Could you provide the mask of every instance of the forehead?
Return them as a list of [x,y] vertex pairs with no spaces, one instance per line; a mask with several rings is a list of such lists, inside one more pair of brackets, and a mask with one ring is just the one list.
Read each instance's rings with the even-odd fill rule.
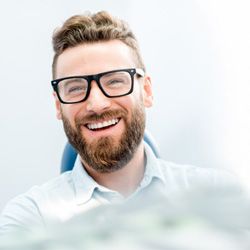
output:
[[127,68],[131,68],[136,67],[135,59],[131,48],[124,43],[118,40],[110,40],[112,41],[99,42],[79,45],[75,47],[66,49],[62,54],[58,57],[56,67],[56,78],[66,77],[67,76],[96,74],[102,72],[118,69]]

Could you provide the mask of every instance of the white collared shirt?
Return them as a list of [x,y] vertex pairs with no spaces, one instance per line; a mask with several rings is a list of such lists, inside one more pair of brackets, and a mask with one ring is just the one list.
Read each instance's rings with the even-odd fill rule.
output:
[[214,185],[222,185],[228,181],[228,177],[225,173],[215,169],[209,168],[202,168],[186,165],[179,165],[161,160],[155,157],[149,146],[145,144],[146,165],[143,179],[134,193],[126,199],[122,195],[115,191],[109,189],[100,185],[92,178],[88,175],[81,163],[80,159],[78,158],[72,171],[68,171],[40,186],[35,186],[25,193],[16,197],[7,204],[0,218],[0,234],[2,234],[20,229],[29,230],[33,227],[45,227],[51,223],[63,222],[68,220],[78,214],[93,208],[102,204],[120,202],[130,199],[145,191],[157,186],[161,192],[167,195],[175,191],[185,190],[193,186],[201,184]]

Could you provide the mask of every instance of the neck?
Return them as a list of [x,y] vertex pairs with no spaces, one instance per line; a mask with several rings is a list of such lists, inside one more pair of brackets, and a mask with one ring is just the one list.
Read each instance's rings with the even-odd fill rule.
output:
[[84,163],[84,166],[89,175],[99,184],[110,189],[118,192],[125,197],[129,196],[131,194],[136,190],[144,175],[144,149],[143,142],[141,142],[136,151],[133,157],[129,163],[122,168],[114,172],[108,173],[100,173],[96,171],[92,168]]

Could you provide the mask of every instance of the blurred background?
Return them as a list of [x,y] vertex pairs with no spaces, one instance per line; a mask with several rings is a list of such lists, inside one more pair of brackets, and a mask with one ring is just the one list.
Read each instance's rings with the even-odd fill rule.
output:
[[205,167],[226,168],[238,175],[243,184],[250,187],[250,51],[250,2],[246,0],[158,0],[153,1],[137,0],[116,1],[56,0],[11,0],[1,3],[0,14],[0,97],[0,211],[8,200],[35,185],[40,184],[59,174],[61,156],[66,141],[61,122],[56,119],[51,87],[50,88],[52,55],[51,36],[54,29],[62,24],[65,19],[72,15],[90,11],[107,10],[128,22],[134,31],[140,43],[147,69],[152,78],[154,93],[154,107],[148,110],[147,126],[159,146],[162,157],[166,160]]

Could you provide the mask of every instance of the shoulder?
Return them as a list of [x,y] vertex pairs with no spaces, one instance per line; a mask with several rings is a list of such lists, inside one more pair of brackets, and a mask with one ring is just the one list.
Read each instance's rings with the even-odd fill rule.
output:
[[48,209],[50,205],[53,200],[57,201],[66,197],[72,195],[73,191],[73,185],[70,171],[59,176],[54,178],[47,182],[39,186],[35,186],[26,192],[22,194],[17,196],[8,202],[1,214],[0,219],[0,234],[11,231],[16,230],[22,229],[27,230],[31,225],[40,227],[45,225],[43,213],[44,210]]
[[17,199],[28,198],[29,200],[34,202],[46,199],[48,199],[50,196],[63,194],[65,197],[67,193],[68,193],[73,191],[74,187],[73,181],[72,178],[72,171],[68,171],[56,177],[51,179],[43,184],[34,186],[25,193],[18,196],[13,200]]
[[44,183],[40,185],[36,185],[31,188],[26,192],[20,195],[11,200],[20,200],[23,198],[29,198],[30,202],[31,201],[37,198],[41,198],[45,194],[57,192],[59,190],[63,190],[72,189],[73,187],[72,175],[71,171],[69,171],[64,173],[59,176],[55,177]]
[[74,188],[74,184],[72,176],[72,171],[68,171],[48,181],[41,185],[36,187],[36,188],[42,192],[51,193],[57,192],[63,190],[64,192],[70,190],[71,190]]
[[163,174],[166,180],[173,182],[177,185],[181,185],[185,187],[188,187],[193,185],[220,186],[238,185],[238,180],[236,176],[232,173],[225,169],[206,167],[199,167],[191,165],[183,165],[170,162],[160,159],[158,159],[158,163]]

